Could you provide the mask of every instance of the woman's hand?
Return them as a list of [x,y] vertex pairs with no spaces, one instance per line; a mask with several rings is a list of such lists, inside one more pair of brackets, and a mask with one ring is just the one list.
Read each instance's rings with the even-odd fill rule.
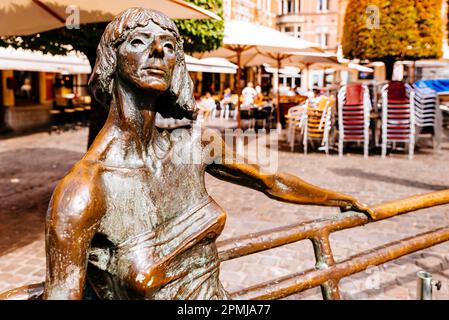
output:
[[361,212],[367,214],[374,220],[376,220],[376,216],[374,211],[370,208],[366,204],[362,203],[358,200],[356,198],[350,197],[350,201],[351,205],[346,207],[341,207],[341,211],[344,212],[353,210],[354,211]]

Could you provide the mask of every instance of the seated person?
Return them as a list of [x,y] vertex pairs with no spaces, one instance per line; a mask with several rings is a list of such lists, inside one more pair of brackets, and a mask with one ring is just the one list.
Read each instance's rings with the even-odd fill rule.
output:
[[226,105],[229,105],[231,107],[233,104],[232,93],[230,88],[226,88],[223,95],[223,99],[220,102],[222,108],[225,108]]
[[255,98],[254,99],[254,106],[260,108],[265,106],[264,97],[260,86],[256,86],[256,90],[257,94]]
[[210,92],[206,92],[205,96],[201,99],[198,105],[199,110],[204,114],[204,119],[206,119],[208,118],[210,113],[215,109],[216,109],[216,103],[212,96],[211,96]]
[[230,88],[226,88],[223,94],[223,98],[220,102],[221,114],[220,116],[222,117],[226,114],[226,119],[229,115],[230,111],[235,109],[235,104],[236,106],[237,102],[235,98],[235,95],[233,96]]

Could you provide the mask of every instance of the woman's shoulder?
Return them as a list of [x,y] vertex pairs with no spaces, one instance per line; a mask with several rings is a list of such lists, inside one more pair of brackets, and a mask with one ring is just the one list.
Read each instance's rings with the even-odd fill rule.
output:
[[82,159],[74,165],[64,178],[60,181],[55,190],[55,192],[72,193],[82,192],[85,196],[87,192],[91,194],[99,185],[100,173],[102,170],[102,165],[98,162]]
[[48,210],[47,217],[47,226],[59,235],[60,240],[75,238],[85,230],[91,228],[99,221],[106,211],[105,199],[99,177],[100,165],[84,160],[80,160],[58,184],[52,196]]
[[100,177],[101,166],[97,163],[85,160],[77,162],[74,166],[64,178],[60,181],[56,187],[49,205],[48,217],[54,226],[58,226],[65,230],[75,230],[79,225],[83,225],[89,221],[95,221],[94,216],[100,217],[104,212],[104,201],[103,190]]

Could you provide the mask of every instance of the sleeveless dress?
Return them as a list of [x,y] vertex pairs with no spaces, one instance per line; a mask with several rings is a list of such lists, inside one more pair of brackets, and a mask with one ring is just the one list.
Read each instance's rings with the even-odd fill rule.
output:
[[102,219],[97,233],[92,242],[89,254],[88,280],[99,299],[227,299],[228,295],[219,280],[219,260],[215,241],[225,226],[226,214],[207,193],[204,183],[205,164],[178,163],[172,160],[174,150],[185,150],[191,146],[191,132],[183,128],[189,139],[183,141],[175,140],[166,132],[156,137],[149,153],[152,159],[150,166],[132,169],[104,166],[102,173],[102,179],[107,195],[107,211]]

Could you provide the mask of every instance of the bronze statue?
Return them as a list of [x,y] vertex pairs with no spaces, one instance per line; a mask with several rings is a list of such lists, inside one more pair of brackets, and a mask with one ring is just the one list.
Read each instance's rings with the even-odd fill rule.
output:
[[215,157],[233,155],[220,136],[212,131],[213,142],[206,142],[192,135],[192,129],[181,129],[186,139],[173,139],[172,135],[155,127],[155,118],[157,111],[165,117],[195,119],[196,110],[192,90],[193,86],[185,64],[182,42],[176,26],[169,18],[160,12],[141,8],[131,8],[118,15],[107,27],[98,46],[96,65],[89,83],[93,96],[110,109],[107,122],[86,154],[56,187],[47,213],[46,234],[47,273],[43,295],[43,299],[84,299],[86,289],[100,299],[227,299],[227,294],[219,280],[219,262],[215,241],[223,229],[227,214],[207,193],[204,180],[205,171],[220,179],[261,191],[273,199],[300,204],[326,205],[356,210],[372,214],[371,210],[350,196],[313,186],[292,175],[282,173],[270,174],[263,173],[258,166],[239,161],[228,163],[206,161],[198,164],[173,162],[174,150],[191,150],[191,144],[199,143],[205,153],[213,147],[222,151],[221,155],[212,155],[212,161]]

